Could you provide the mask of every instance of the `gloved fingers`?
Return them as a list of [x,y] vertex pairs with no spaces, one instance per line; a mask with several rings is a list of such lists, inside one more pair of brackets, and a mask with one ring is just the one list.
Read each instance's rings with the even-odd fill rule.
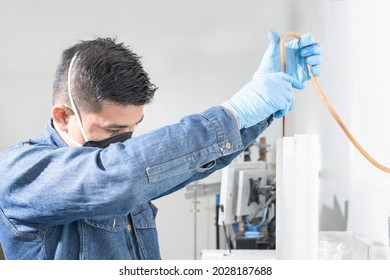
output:
[[274,118],[281,118],[286,114],[288,110],[286,109],[282,110],[280,110],[274,113]]
[[300,51],[301,56],[306,57],[314,55],[318,55],[322,53],[323,51],[323,47],[318,43],[314,43],[312,44],[301,48]]
[[317,65],[322,64],[323,60],[323,57],[320,55],[312,55],[314,56],[310,56],[305,58],[305,62],[310,65]]
[[320,69],[319,65],[314,65],[313,67],[312,65],[310,72],[315,76],[319,76],[320,74]]
[[280,118],[284,116],[289,110],[291,110],[294,103],[294,97],[293,86],[300,86],[301,83],[291,76],[281,72],[276,73],[272,73],[267,76],[272,80],[273,80],[280,85],[276,87],[277,91],[273,92],[270,97],[274,105],[273,107],[278,110],[274,114],[274,118]]
[[274,113],[274,117],[276,118],[280,118],[287,114],[287,112],[292,110],[293,104],[293,99],[287,103],[286,104],[285,108],[281,109]]
[[291,76],[287,74],[280,72],[279,73],[275,73],[274,75],[281,79],[290,83],[292,87],[296,88],[301,90],[305,88],[305,87],[304,83],[303,83]]
[[319,76],[320,72],[320,68],[319,65],[323,63],[323,58],[322,56],[323,48],[319,43],[315,42],[314,38],[309,34],[304,34],[299,41],[299,45],[301,46],[300,53],[301,56],[306,58],[305,59],[306,64],[308,64],[312,66],[310,72],[315,76]]
[[314,38],[310,35],[312,34],[303,34],[302,36],[301,34],[301,39],[299,41],[299,45],[302,49],[303,48],[307,46],[311,45],[315,43]]
[[277,32],[270,28],[267,31],[267,35],[269,39],[269,43],[267,49],[264,54],[264,57],[274,57],[279,55],[280,51],[279,47],[280,37]]

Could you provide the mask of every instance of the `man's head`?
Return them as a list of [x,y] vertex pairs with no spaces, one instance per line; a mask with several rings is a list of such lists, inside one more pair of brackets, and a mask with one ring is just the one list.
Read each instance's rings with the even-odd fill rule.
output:
[[[55,128],[69,146],[73,146],[72,142],[65,136],[69,136],[77,142],[82,144],[86,141],[77,122],[77,115],[70,99],[69,88],[75,105],[80,117],[82,125],[89,140],[101,140],[116,134],[134,130],[134,126],[142,120],[143,114],[143,106],[152,101],[156,87],[149,80],[149,76],[143,69],[138,56],[122,44],[118,44],[112,39],[99,38],[91,41],[83,41],[64,51],[56,73],[53,89],[53,102],[52,115]],[[69,67],[73,59],[70,75],[68,81]]]

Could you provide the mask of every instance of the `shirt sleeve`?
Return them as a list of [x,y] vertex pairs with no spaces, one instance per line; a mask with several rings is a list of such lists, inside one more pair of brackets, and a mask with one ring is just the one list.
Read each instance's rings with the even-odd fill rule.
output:
[[105,149],[82,147],[59,147],[41,141],[30,145],[22,144],[0,154],[0,172],[7,175],[0,178],[1,186],[0,190],[1,206],[7,218],[46,224],[62,224],[81,219],[99,219],[117,215],[126,215],[134,208],[141,204],[171,192],[194,180],[199,179],[226,165],[264,130],[269,125],[265,122],[240,132],[233,115],[221,106],[215,106],[201,113],[184,117],[179,123],[167,126],[128,140],[123,143],[112,144]]

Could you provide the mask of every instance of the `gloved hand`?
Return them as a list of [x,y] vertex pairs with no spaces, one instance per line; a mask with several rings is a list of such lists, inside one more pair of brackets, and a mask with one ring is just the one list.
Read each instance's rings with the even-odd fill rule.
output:
[[259,75],[248,83],[225,103],[223,105],[234,112],[238,121],[240,129],[250,127],[269,117],[273,114],[277,118],[279,118],[286,114],[292,107],[294,98],[293,91],[293,87],[299,89],[303,89],[304,85],[293,77],[284,73],[279,72],[273,73]]
[[[318,76],[320,73],[319,66],[322,62],[322,47],[314,41],[313,37],[309,34],[302,35],[300,40],[294,40],[286,43],[285,47],[286,63],[286,73],[297,79],[302,83],[310,79],[310,76],[308,71],[307,64],[312,66],[310,71],[314,76]],[[254,78],[259,75],[267,73],[280,72],[281,70],[280,45],[280,38],[277,32],[268,28],[267,33],[269,40],[269,44],[261,62],[259,69],[254,75]]]
[[253,75],[253,79],[248,83],[223,105],[233,111],[237,117],[240,129],[252,126],[267,118],[273,114],[275,118],[282,118],[288,111],[292,109],[294,100],[293,88],[300,89],[304,89],[304,82],[310,78],[306,63],[312,65],[311,71],[313,75],[319,75],[319,66],[322,62],[321,54],[322,50],[320,46],[316,44],[309,34],[303,35],[301,40],[295,40],[286,44],[286,66],[288,74],[281,73],[281,66],[280,51],[279,47],[280,39],[279,35],[271,29],[267,31],[269,39],[269,45],[264,55],[258,71]]

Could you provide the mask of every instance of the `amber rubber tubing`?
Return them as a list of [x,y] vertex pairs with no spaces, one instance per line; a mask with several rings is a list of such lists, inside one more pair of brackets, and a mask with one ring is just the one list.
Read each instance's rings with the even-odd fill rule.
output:
[[[343,131],[352,143],[364,157],[376,167],[381,170],[385,172],[390,173],[390,168],[385,166],[381,164],[372,157],[358,142],[354,137],[330,104],[322,90],[317,79],[314,75],[310,73],[311,78],[314,86],[321,99],[326,106],[328,110],[333,117],[339,125]],[[285,46],[285,37],[290,36],[300,40],[301,36],[295,32],[290,31],[281,39],[280,46],[280,50],[282,65],[282,71],[286,74],[286,64],[285,49],[281,46]],[[286,122],[285,117],[283,117],[283,138],[285,135],[285,128]],[[310,72],[311,65],[308,65],[309,71]]]

